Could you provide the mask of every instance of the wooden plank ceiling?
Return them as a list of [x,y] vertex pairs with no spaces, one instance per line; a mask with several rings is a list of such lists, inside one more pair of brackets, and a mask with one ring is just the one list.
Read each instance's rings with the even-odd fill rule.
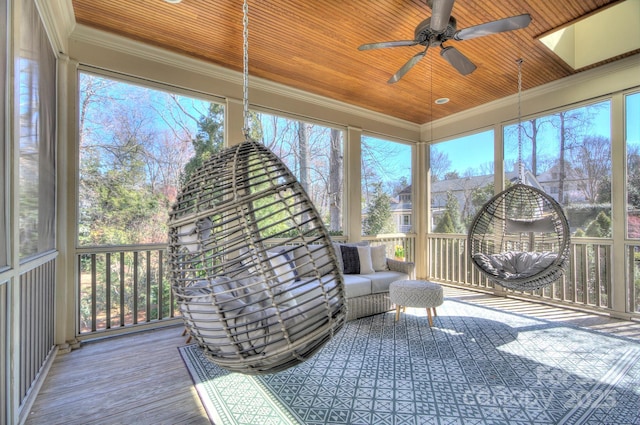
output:
[[[528,89],[565,77],[575,72],[540,43],[536,37],[616,1],[612,0],[456,0],[452,13],[460,29],[498,19],[526,13],[531,15],[532,23],[524,29],[469,40],[449,42],[479,67],[470,75],[462,76],[441,57],[438,48],[434,48],[395,85],[386,82],[410,57],[422,50],[422,46],[401,47],[364,51],[356,50],[360,44],[382,41],[413,39],[415,26],[432,14],[424,0],[249,0],[249,71],[251,75],[419,124],[447,116],[518,92],[516,59],[523,58],[523,89]],[[162,0],[72,0],[77,22],[211,62],[238,71],[242,71],[242,0],[184,0],[178,4],[170,4]],[[433,105],[434,99],[448,97],[450,102],[443,105]]]

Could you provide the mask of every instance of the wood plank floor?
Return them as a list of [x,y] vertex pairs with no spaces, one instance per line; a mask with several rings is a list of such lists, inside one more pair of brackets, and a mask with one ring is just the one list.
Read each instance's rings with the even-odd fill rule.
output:
[[[57,356],[26,420],[26,425],[47,424],[210,424],[177,348],[186,342],[178,326],[86,343],[79,349]],[[631,338],[640,341],[640,322],[618,320],[604,316],[464,290],[456,288],[445,287],[445,297],[511,312],[564,323]]]
[[195,390],[190,376],[176,347],[185,345],[185,337],[181,337],[182,327],[170,327],[86,343],[80,348],[56,358],[26,420],[26,424],[67,424],[211,424]]

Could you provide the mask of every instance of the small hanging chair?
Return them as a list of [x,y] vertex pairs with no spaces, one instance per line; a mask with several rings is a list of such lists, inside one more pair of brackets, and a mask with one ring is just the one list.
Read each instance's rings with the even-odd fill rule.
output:
[[561,207],[554,199],[541,190],[523,183],[516,183],[494,197],[482,207],[473,220],[468,235],[468,248],[473,264],[490,280],[506,288],[523,291],[539,289],[558,280],[564,272],[569,256],[570,240],[569,225]]
[[506,288],[523,291],[534,290],[551,284],[561,277],[568,261],[570,245],[570,228],[562,208],[556,200],[543,191],[525,183],[524,166],[522,159],[522,127],[521,123],[522,59],[518,59],[518,149],[518,159],[519,175],[517,183],[496,195],[478,211],[469,229],[467,244],[469,254],[474,265],[490,280]]
[[[238,145],[224,150],[207,162],[193,174],[178,197],[169,218],[169,264],[173,288],[187,329],[211,361],[228,370],[249,374],[262,374],[280,371],[304,361],[320,349],[345,324],[346,312],[343,282],[331,240],[316,210],[301,185],[279,158],[263,145],[253,141],[246,141]],[[278,247],[269,247],[267,240],[278,237]]]

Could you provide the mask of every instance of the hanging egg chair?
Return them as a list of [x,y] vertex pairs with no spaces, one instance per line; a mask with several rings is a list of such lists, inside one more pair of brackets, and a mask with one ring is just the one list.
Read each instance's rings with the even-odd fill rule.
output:
[[551,284],[561,278],[568,261],[570,249],[570,228],[566,217],[560,204],[552,197],[538,188],[525,184],[524,169],[522,158],[522,131],[520,115],[521,75],[522,59],[518,59],[518,156],[519,176],[517,182],[492,198],[478,211],[470,227],[467,240],[468,252],[472,262],[479,271],[491,281],[509,289],[521,291],[535,290]]
[[560,205],[551,197],[541,190],[523,183],[517,183],[494,197],[482,207],[473,220],[468,235],[468,248],[473,264],[491,281],[509,289],[525,291],[538,289],[554,282],[561,277],[568,262],[570,243],[569,225]]
[[[186,327],[211,361],[228,370],[249,374],[257,374],[277,372],[302,362],[319,350],[346,322],[344,286],[331,240],[312,203],[300,184],[278,157],[260,143],[247,141],[239,145],[225,149],[198,169],[183,188],[170,214],[169,225],[169,264],[173,290],[177,298]],[[278,247],[268,245],[268,241],[278,237]]]
[[340,330],[346,320],[346,309],[344,283],[330,237],[307,193],[284,163],[269,149],[249,137],[248,112],[248,8],[246,0],[243,5],[244,69],[243,78],[244,142],[222,150],[197,169],[183,186],[169,215],[169,236],[168,261],[172,285],[186,328],[203,350],[209,360],[230,371],[248,374],[264,374],[278,372],[303,362],[315,353]]

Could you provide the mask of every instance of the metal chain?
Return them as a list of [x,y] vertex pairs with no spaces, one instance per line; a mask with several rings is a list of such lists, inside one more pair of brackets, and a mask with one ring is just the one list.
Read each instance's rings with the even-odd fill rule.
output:
[[518,67],[518,168],[518,179],[520,183],[524,183],[524,165],[522,159],[522,133],[521,110],[521,103],[522,81],[522,67],[523,59],[520,58],[516,60]]
[[243,7],[243,132],[245,139],[249,139],[249,114],[248,91],[248,1],[244,0]]

